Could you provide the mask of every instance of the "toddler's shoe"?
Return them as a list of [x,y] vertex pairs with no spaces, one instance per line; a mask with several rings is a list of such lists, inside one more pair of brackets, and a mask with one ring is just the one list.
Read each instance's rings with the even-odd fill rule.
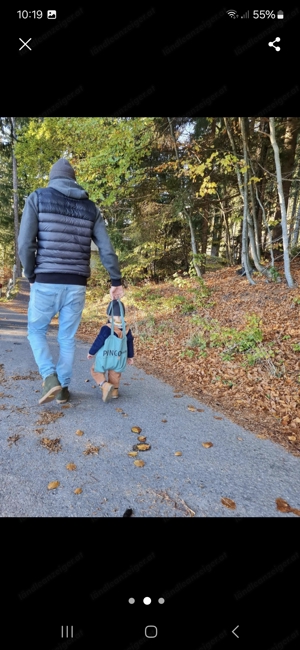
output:
[[101,388],[102,392],[102,398],[103,402],[107,402],[112,396],[112,393],[114,389],[114,386],[106,381],[100,388]]
[[118,393],[118,388],[114,388],[113,392],[112,390],[112,396],[111,394],[112,399],[114,399],[118,398],[119,394]]

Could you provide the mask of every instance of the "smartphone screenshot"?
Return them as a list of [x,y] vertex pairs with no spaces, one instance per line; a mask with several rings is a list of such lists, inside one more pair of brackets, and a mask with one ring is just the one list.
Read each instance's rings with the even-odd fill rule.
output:
[[300,483],[299,322],[300,140],[298,52],[299,6],[294,4],[269,9],[207,5],[86,6],[81,2],[71,7],[3,9],[2,18],[2,113],[19,117],[0,117],[0,459],[1,469],[0,508],[3,569],[2,634],[8,646],[50,650],[228,649],[292,650],[299,647],[300,629],[297,590],[300,577]]

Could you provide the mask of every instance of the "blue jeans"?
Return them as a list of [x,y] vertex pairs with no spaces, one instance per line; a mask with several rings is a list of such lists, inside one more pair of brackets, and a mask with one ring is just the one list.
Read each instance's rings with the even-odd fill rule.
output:
[[[57,373],[58,379],[62,387],[66,387],[70,385],[75,348],[75,335],[79,326],[85,301],[86,286],[42,283],[36,282],[30,285],[30,298],[28,310],[28,337],[36,363],[43,380],[51,374]],[[52,318],[59,312],[59,320],[58,341],[60,348],[60,352],[57,366],[54,365],[46,337],[48,327]]]

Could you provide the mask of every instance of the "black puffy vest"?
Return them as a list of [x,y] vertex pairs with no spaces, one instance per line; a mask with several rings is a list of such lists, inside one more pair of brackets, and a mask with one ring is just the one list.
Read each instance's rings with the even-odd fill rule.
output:
[[68,197],[53,188],[48,187],[36,190],[38,197],[38,219],[39,223],[38,236],[38,243],[35,273],[71,273],[90,277],[90,263],[91,237],[96,217],[96,206],[90,199],[77,199]]

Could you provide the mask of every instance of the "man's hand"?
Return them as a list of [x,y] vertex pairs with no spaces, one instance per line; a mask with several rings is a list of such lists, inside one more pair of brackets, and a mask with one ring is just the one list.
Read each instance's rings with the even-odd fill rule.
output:
[[111,300],[115,300],[123,297],[124,295],[124,290],[121,284],[118,286],[112,286],[110,290],[110,294]]
[[87,357],[87,359],[89,359],[93,358],[93,355],[90,355],[88,352]]
[[133,358],[127,358],[127,364],[129,365],[133,365],[134,363]]

